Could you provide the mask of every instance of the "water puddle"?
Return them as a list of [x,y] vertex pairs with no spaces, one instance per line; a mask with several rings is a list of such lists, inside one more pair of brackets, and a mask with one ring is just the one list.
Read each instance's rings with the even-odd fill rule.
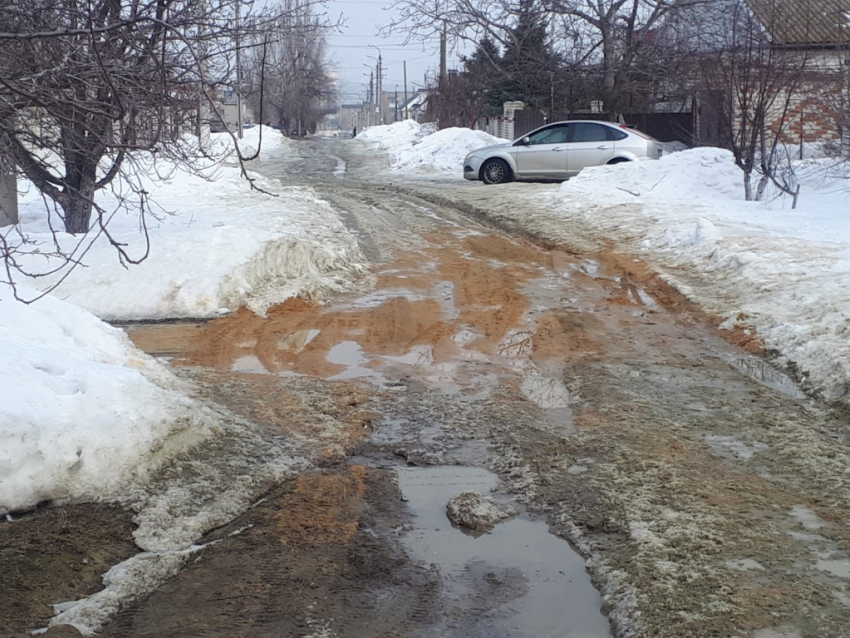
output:
[[335,156],[331,156],[331,159],[335,159],[337,163],[334,171],[333,172],[333,176],[340,179],[344,177],[347,169],[347,165],[345,161],[340,158]]
[[279,350],[289,351],[298,354],[321,333],[319,329],[311,329],[294,332],[280,339],[276,345]]
[[645,307],[651,310],[659,311],[661,308],[649,294],[626,278],[615,277],[624,293],[630,301],[636,305]]
[[372,212],[379,218],[387,222],[390,227],[397,230],[404,228],[404,224],[400,217],[390,211],[374,206],[372,206]]
[[568,389],[560,379],[533,374],[524,377],[520,385],[520,389],[527,398],[539,406],[545,413],[550,423],[572,425],[571,395]]
[[850,559],[835,559],[833,560],[821,560],[816,563],[815,568],[821,571],[826,572],[843,579],[850,580]]
[[431,467],[399,469],[399,486],[415,516],[413,530],[406,535],[404,541],[413,558],[436,565],[442,574],[446,616],[440,628],[440,636],[474,637],[581,638],[611,637],[608,619],[601,613],[602,599],[593,587],[584,567],[584,560],[564,541],[549,533],[546,523],[521,515],[499,524],[489,533],[476,537],[453,525],[446,517],[446,503],[459,493],[470,489],[487,495],[499,482],[496,476],[482,469],[465,467]]
[[330,378],[332,380],[340,380],[371,377],[380,377],[381,375],[372,369],[363,366],[370,361],[364,355],[360,344],[354,341],[343,341],[331,348],[326,357],[327,361],[334,364],[346,366],[346,370]]
[[231,367],[231,371],[242,373],[269,374],[267,373],[269,372],[259,359],[259,358],[254,355],[244,355],[235,359]]
[[755,357],[747,355],[740,355],[728,354],[721,357],[740,372],[749,378],[790,398],[798,400],[807,400],[807,395],[801,391],[796,382],[788,375],[774,368],[767,363]]
[[577,264],[571,264],[571,266],[574,270],[589,276],[594,279],[603,277],[601,263],[591,259],[584,259]]

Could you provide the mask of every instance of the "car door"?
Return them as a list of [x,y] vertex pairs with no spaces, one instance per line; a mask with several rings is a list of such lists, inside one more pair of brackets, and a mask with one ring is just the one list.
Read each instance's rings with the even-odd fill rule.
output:
[[563,179],[567,177],[567,142],[569,134],[569,124],[557,124],[534,132],[527,137],[527,143],[520,141],[515,144],[515,159],[517,166],[517,172],[523,177],[532,177],[558,179]]
[[570,134],[568,147],[567,160],[569,172],[574,175],[584,168],[591,166],[598,166],[606,163],[614,156],[614,142],[608,139],[605,125],[589,122],[574,122],[569,129]]

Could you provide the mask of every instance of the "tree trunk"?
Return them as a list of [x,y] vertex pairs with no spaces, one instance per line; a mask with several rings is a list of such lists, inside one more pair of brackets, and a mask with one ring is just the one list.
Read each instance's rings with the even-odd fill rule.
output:
[[73,234],[84,234],[90,229],[96,178],[96,166],[73,167],[66,164],[67,172],[66,183],[60,203],[65,213],[64,223],[66,232]]
[[755,201],[762,201],[764,194],[769,182],[770,177],[766,174],[763,174],[760,178],[757,188],[755,196]]
[[754,201],[752,185],[752,174],[749,172],[744,172],[744,177],[745,197],[746,201]]
[[602,40],[603,58],[603,77],[602,96],[603,108],[608,115],[611,121],[616,121],[618,107],[615,82],[616,64],[616,57],[615,44],[611,27],[607,23],[603,23],[600,28],[600,35]]
[[66,232],[72,234],[84,234],[89,231],[91,219],[92,205],[92,200],[77,196],[73,196],[66,199],[62,205],[65,215],[64,219]]

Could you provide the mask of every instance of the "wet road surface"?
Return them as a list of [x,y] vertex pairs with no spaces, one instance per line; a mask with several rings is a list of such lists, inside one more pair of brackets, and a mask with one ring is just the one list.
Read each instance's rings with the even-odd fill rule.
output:
[[[755,638],[847,635],[850,619],[850,463],[847,447],[847,416],[808,399],[789,376],[765,362],[755,335],[718,332],[715,319],[705,316],[636,258],[603,247],[552,246],[493,228],[487,215],[522,206],[554,185],[514,184],[495,189],[448,179],[411,182],[380,174],[382,155],[348,140],[304,142],[299,157],[255,166],[266,175],[309,185],[338,210],[372,264],[370,284],[321,306],[290,299],[261,318],[244,309],[212,322],[127,327],[140,348],[168,359],[195,385],[198,396],[264,429],[265,445],[296,438],[312,469],[252,484],[254,505],[196,541],[206,549],[177,575],[122,611],[104,630],[107,636],[637,636],[656,637],[751,636]],[[449,523],[443,512],[448,498],[469,489],[492,495],[519,513],[478,538]],[[257,448],[246,444],[220,472],[233,477],[258,473]]]

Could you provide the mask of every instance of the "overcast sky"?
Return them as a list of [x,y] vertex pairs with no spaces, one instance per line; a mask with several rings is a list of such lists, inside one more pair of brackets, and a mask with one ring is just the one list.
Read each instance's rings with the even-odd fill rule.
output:
[[[345,21],[340,33],[332,34],[329,38],[330,54],[339,73],[341,94],[344,102],[364,100],[369,80],[369,65],[374,70],[378,54],[374,46],[379,46],[384,64],[384,91],[394,91],[397,84],[400,95],[404,88],[403,61],[407,61],[408,90],[412,92],[423,84],[425,71],[437,69],[439,62],[439,43],[437,39],[426,43],[416,42],[403,47],[404,35],[399,34],[384,38],[378,35],[379,29],[391,22],[394,14],[389,8],[393,2],[377,0],[329,0],[327,4],[330,19],[336,19],[341,15]],[[458,55],[449,54],[448,68],[457,68]]]

